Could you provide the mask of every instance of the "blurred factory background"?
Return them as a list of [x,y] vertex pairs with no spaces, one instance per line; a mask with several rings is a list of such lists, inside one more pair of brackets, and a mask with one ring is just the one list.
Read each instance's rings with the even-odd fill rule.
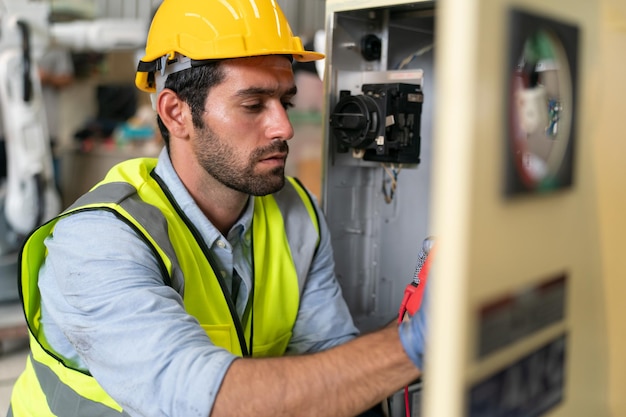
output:
[[[145,37],[154,11],[161,1],[153,0],[85,0],[43,1],[0,1],[0,16],[7,16],[20,11],[23,5],[46,4],[50,11],[50,26],[67,23],[67,29],[53,31],[72,43],[71,47],[50,44],[46,48],[56,51],[41,57],[40,64],[49,69],[52,87],[48,88],[42,77],[42,87],[53,148],[55,178],[60,191],[61,205],[65,207],[96,183],[109,168],[118,162],[135,156],[156,156],[160,149],[161,143],[149,95],[138,90],[134,84],[136,65],[143,52],[142,45],[133,45],[136,39]],[[323,84],[315,66],[297,65],[294,68],[300,93],[290,114],[296,129],[296,138],[290,142],[291,151],[286,173],[297,177],[320,198],[321,179],[322,131],[321,120]],[[300,2],[284,0],[278,2],[296,32],[312,49],[316,33],[323,30],[325,4],[323,0]],[[9,238],[0,243],[0,271],[9,271],[0,273],[0,301],[14,301],[17,295],[14,279],[7,280],[4,276],[12,276],[16,255]],[[113,35],[112,30],[126,31],[130,23],[132,32],[127,35],[133,40],[128,46],[90,45],[99,41],[96,37],[106,38]],[[101,22],[108,25],[80,36],[71,32],[76,28],[71,24]],[[33,43],[37,42],[37,31],[52,30],[43,26],[33,31]],[[7,171],[4,158],[0,171]],[[4,157],[4,146],[0,146],[0,156]],[[0,219],[0,231],[5,231]],[[4,130],[0,119],[0,131]]]

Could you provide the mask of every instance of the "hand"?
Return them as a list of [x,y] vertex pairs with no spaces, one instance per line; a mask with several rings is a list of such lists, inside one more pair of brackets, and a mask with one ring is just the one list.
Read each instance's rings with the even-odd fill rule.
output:
[[399,326],[399,333],[401,342],[405,351],[413,363],[421,370],[423,369],[423,358],[427,332],[427,316],[429,305],[429,282],[426,282],[421,306],[417,313],[407,320],[405,319]]

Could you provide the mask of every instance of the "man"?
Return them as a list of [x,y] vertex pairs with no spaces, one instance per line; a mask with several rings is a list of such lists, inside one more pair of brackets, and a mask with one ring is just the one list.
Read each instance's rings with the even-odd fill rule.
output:
[[259,416],[353,416],[365,411],[420,376],[424,341],[424,316],[419,314],[403,324],[358,337],[336,279],[328,230],[318,206],[298,182],[283,175],[288,141],[294,133],[286,112],[296,92],[291,60],[316,60],[324,55],[303,50],[274,1],[225,0],[219,1],[165,0],[155,14],[136,81],[139,88],[152,93],[166,147],[158,159],[133,159],[113,168],[102,183],[76,202],[62,217],[33,232],[22,253],[22,292],[31,335],[31,356],[13,391],[10,414],[14,416]]

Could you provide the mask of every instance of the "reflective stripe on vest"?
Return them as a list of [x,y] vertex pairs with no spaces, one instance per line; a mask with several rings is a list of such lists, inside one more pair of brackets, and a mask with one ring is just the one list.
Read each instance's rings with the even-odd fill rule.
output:
[[[284,188],[271,196],[255,198],[253,227],[254,257],[254,274],[265,279],[254,286],[256,291],[253,308],[255,321],[254,325],[254,356],[272,356],[284,353],[297,312],[298,299],[305,284],[307,274],[319,242],[319,226],[315,209],[306,191],[293,179],[289,178]],[[215,282],[205,291],[203,281],[218,281],[213,270],[203,260],[205,251],[194,246],[197,238],[175,215],[176,211],[149,175],[157,160],[142,159],[127,161],[112,169],[106,180],[80,199],[60,217],[82,210],[112,210],[143,237],[161,263],[164,281],[183,295],[186,309],[202,323],[224,316],[202,313],[203,306],[222,303],[206,303],[207,293],[215,297]],[[114,408],[120,408],[89,375],[64,366],[62,358],[56,357],[39,328],[40,300],[36,278],[45,256],[43,241],[53,230],[58,218],[38,229],[29,237],[21,255],[22,294],[30,331],[34,363],[39,362],[57,377],[55,391],[66,389],[82,399],[84,404],[94,403],[113,413],[101,415],[121,415]],[[33,392],[49,392],[50,387],[40,380],[40,374],[31,367],[19,378],[25,382],[16,385],[12,398],[11,413],[16,417],[32,416],[26,410],[33,410],[28,404]],[[227,323],[214,328],[203,326],[215,344],[222,346],[234,353],[241,354],[240,344]],[[245,326],[245,337],[252,338],[251,319]],[[280,324],[278,333],[272,331],[277,317]],[[176,256],[175,245],[179,245],[180,257]],[[184,296],[190,284],[190,297]],[[38,416],[57,415],[37,412]],[[184,274],[195,279],[185,281]],[[293,282],[295,292],[291,290],[289,282]],[[286,258],[291,266],[284,268]],[[281,298],[287,302],[275,302]],[[85,378],[93,382],[86,383]]]
[[184,280],[174,249],[167,233],[167,221],[157,207],[146,203],[137,195],[136,190],[131,184],[124,182],[115,182],[103,184],[82,196],[65,211],[71,212],[87,206],[98,206],[104,203],[119,205],[143,226],[159,248],[163,251],[166,257],[172,264],[168,271],[170,275],[167,279],[166,284],[171,286],[178,291],[182,291]]
[[[8,416],[15,417],[61,417],[128,417],[127,413],[104,392],[91,377],[66,368],[61,362],[55,360],[46,354],[36,340],[31,336],[31,345],[33,351],[26,361],[25,371],[21,374],[14,385],[10,408]],[[72,389],[64,380],[68,374],[78,374],[78,378],[84,383],[75,384],[79,391]],[[43,358],[42,362],[36,358]],[[93,398],[98,397],[100,401]]]
[[30,360],[34,369],[35,373],[43,391],[47,393],[54,393],[54,400],[47,396],[46,399],[51,412],[56,416],[98,417],[120,417],[129,415],[123,411],[119,412],[101,403],[89,400],[79,395],[68,386],[64,384],[56,374],[51,369],[39,362],[33,359],[31,354]]

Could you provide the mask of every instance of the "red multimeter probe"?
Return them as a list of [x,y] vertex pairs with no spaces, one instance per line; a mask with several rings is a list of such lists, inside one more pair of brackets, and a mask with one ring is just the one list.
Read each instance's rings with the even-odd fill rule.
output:
[[[421,266],[418,264],[414,279],[411,283],[406,286],[403,298],[400,307],[398,317],[398,323],[401,323],[406,313],[412,316],[417,312],[418,312],[421,306],[431,264],[434,254],[434,248],[433,246],[426,256]],[[404,389],[405,408],[406,416],[410,417],[409,393],[407,385]]]
[[423,296],[426,285],[431,264],[434,253],[434,246],[426,256],[422,266],[416,273],[412,282],[406,286],[403,299],[401,303],[399,311],[398,322],[401,322],[407,312],[412,316],[418,311],[422,303]]

